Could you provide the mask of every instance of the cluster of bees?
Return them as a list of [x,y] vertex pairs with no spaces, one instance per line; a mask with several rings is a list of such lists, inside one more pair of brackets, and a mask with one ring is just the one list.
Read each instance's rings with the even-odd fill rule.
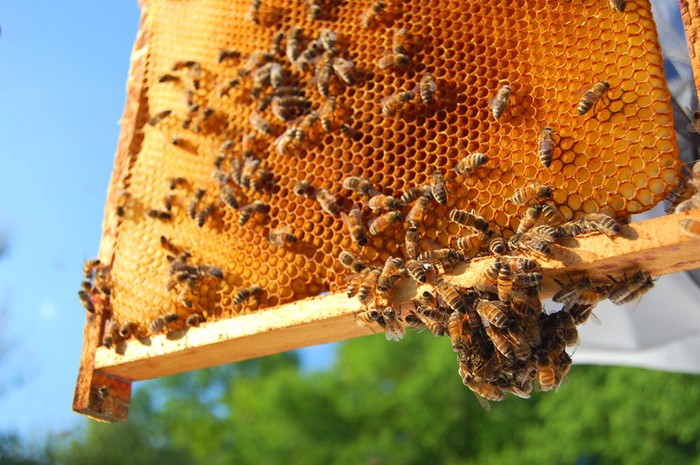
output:
[[[535,384],[544,391],[558,387],[572,363],[566,349],[578,341],[576,326],[588,320],[596,304],[606,298],[619,305],[636,300],[654,285],[649,273],[639,269],[627,270],[624,277],[595,283],[587,276],[571,277],[552,299],[563,306],[557,311],[545,311],[538,291],[543,278],[538,258],[548,257],[563,239],[597,232],[613,237],[620,234],[621,224],[607,213],[590,213],[570,222],[552,201],[554,187],[534,182],[516,191],[509,201],[524,210],[514,236],[504,237],[489,221],[474,212],[452,207],[447,216],[460,230],[447,247],[439,247],[426,236],[425,215],[435,207],[449,204],[445,173],[435,169],[430,176],[429,185],[408,187],[399,197],[387,195],[362,176],[346,176],[340,185],[352,202],[340,201],[332,191],[301,179],[293,187],[294,194],[314,200],[326,214],[342,218],[355,251],[343,250],[337,262],[349,272],[348,298],[357,298],[363,308],[356,316],[358,324],[382,327],[388,340],[400,340],[408,327],[449,337],[458,360],[460,377],[481,401],[501,401],[507,392],[527,398]],[[184,176],[169,179],[169,193],[162,203],[145,211],[149,220],[170,221],[177,212],[172,206],[184,199],[186,215],[200,227],[224,217],[224,212],[232,211],[240,228],[262,219],[271,208],[260,197],[262,192],[271,192],[276,178],[266,163],[266,157],[299,155],[334,131],[352,138],[356,136],[347,110],[335,100],[344,87],[356,85],[355,64],[343,56],[335,31],[321,28],[316,37],[304,37],[302,27],[294,26],[273,34],[268,49],[254,51],[246,56],[233,49],[220,50],[218,62],[221,66],[238,65],[236,76],[215,84],[217,99],[229,98],[231,93],[242,88],[254,110],[249,118],[250,130],[236,133],[240,144],[229,138],[220,145],[212,161],[211,181],[200,187]],[[179,310],[154,318],[147,329],[111,318],[109,306],[109,268],[94,260],[86,263],[86,280],[78,295],[88,311],[109,311],[103,345],[112,347],[134,335],[139,338],[180,327],[198,326],[207,318],[206,309],[198,308],[193,298],[203,286],[214,287],[224,280],[225,266],[197,263],[191,253],[162,235],[159,242],[166,255],[167,292],[171,292]],[[157,79],[160,84],[183,86],[185,107],[178,131],[230,133],[218,127],[225,118],[198,93],[204,73],[198,61],[182,60]],[[439,85],[431,74],[425,72],[410,89],[386,96],[379,102],[382,116],[398,118],[414,109],[439,104]],[[412,63],[408,29],[392,29],[391,48],[376,59],[379,70],[399,71]],[[361,253],[372,237],[393,231],[403,232],[403,247],[380,265]],[[463,155],[454,168],[457,178],[476,176],[490,161],[485,152]],[[477,258],[487,263],[474,287],[454,285],[450,276]],[[390,8],[385,1],[376,1],[357,18],[364,29],[386,24]],[[548,169],[554,157],[556,134],[550,126],[542,127],[537,144],[540,163]],[[604,81],[593,85],[578,102],[577,113],[585,116],[611,87]],[[496,121],[508,110],[513,90],[506,82],[493,96],[489,108]],[[267,242],[277,247],[286,247],[300,239],[288,224],[269,231]],[[241,305],[266,293],[262,287],[253,283],[236,291],[232,304]],[[147,124],[155,127],[183,112],[169,108],[153,114]],[[263,24],[261,0],[252,0],[246,18],[254,24]],[[117,200],[116,214],[123,218],[131,207],[131,196],[125,189]],[[321,2],[305,0],[308,19],[315,20],[325,15]],[[187,136],[177,135],[169,142],[187,150]],[[409,299],[399,296],[408,283],[417,290]],[[625,1],[609,0],[611,8],[624,12]],[[698,232],[698,226],[688,222],[685,230]],[[285,126],[281,133],[274,128],[278,123]]]

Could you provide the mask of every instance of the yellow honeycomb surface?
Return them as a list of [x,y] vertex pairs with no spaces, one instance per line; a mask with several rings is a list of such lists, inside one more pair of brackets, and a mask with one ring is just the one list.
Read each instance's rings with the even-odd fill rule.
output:
[[[385,8],[363,28],[363,16],[374,1],[318,2],[321,14],[311,20],[307,1],[261,2],[258,9],[241,0],[152,0],[147,4],[146,97],[138,110],[150,117],[171,109],[169,116],[138,128],[144,139],[124,178],[114,180],[122,210],[108,204],[107,216],[117,224],[111,273],[113,318],[118,324],[131,323],[144,335],[154,319],[177,312],[180,325],[192,313],[210,320],[292,301],[343,287],[348,272],[337,263],[341,250],[351,251],[378,267],[390,256],[404,256],[405,221],[396,222],[361,246],[352,241],[342,216],[359,205],[365,225],[379,213],[368,208],[367,199],[341,187],[347,176],[365,176],[378,192],[398,198],[408,188],[425,186],[436,169],[445,176],[447,204],[431,202],[420,230],[422,250],[450,246],[467,230],[448,219],[451,209],[474,210],[507,238],[515,231],[526,208],[508,200],[519,189],[535,182],[553,187],[552,201],[569,220],[594,211],[608,211],[618,218],[650,209],[678,183],[678,161],[669,94],[665,85],[661,54],[648,0],[628,0],[624,13],[611,10],[605,0],[386,2]],[[259,99],[251,96],[254,77],[238,75],[252,53],[269,52],[274,34],[287,33],[299,25],[299,54],[326,29],[336,34],[335,55],[353,63],[354,84],[347,84],[333,73],[327,93],[336,99],[329,133],[316,122],[301,141],[292,141],[282,155],[276,148],[279,136],[325,103],[315,72],[319,57],[304,72],[286,57],[287,39],[270,61],[282,66],[285,86],[297,86],[310,104],[287,122],[274,116],[271,106],[258,113],[272,126],[268,135],[255,132],[250,121],[262,97],[273,90],[266,84]],[[227,174],[245,160],[243,138],[253,132],[248,155],[269,171],[258,189],[224,181],[240,205],[238,210],[225,205],[220,195],[223,184],[212,176],[215,160],[226,140],[232,141],[220,169]],[[187,263],[221,267],[223,279],[205,275],[193,286],[173,281],[168,251],[161,246],[161,236],[191,255]],[[419,93],[393,116],[383,116],[382,107],[394,93],[414,90],[425,73],[433,75],[437,87],[432,104],[423,103]],[[325,188],[337,198],[340,214],[327,214],[313,197],[296,195],[293,186],[304,179],[315,189]],[[407,65],[381,69],[377,62],[391,51],[394,33],[405,28]],[[576,112],[584,92],[603,80],[611,87],[583,117]],[[547,169],[538,158],[538,137],[546,125],[554,130],[553,160]],[[490,160],[467,176],[454,170],[461,157],[478,152],[486,154]],[[513,89],[507,109],[497,121],[492,115],[491,100],[505,83]],[[196,211],[212,206],[201,227],[187,213],[198,189],[207,189]],[[266,207],[240,226],[240,207],[260,199]],[[268,239],[270,232],[282,230],[293,234],[297,242],[274,245]],[[250,285],[259,285],[262,292],[235,306],[235,294]],[[148,216],[149,209],[163,210],[167,196],[171,201],[170,220]],[[201,67],[172,70],[175,63],[192,60]],[[219,61],[220,51],[233,49],[241,55]],[[170,189],[171,178],[183,177],[187,181]],[[221,90],[232,79],[240,80],[225,93]],[[167,73],[176,79],[158,82]],[[189,128],[182,125],[191,115]]]

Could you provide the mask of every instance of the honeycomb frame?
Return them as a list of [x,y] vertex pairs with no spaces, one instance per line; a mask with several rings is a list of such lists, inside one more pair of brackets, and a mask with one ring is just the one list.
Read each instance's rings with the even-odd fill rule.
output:
[[[144,334],[152,319],[174,310],[185,319],[188,313],[164,290],[168,275],[163,272],[166,253],[156,243],[161,234],[195,252],[198,263],[224,265],[224,281],[197,290],[202,297],[193,304],[209,320],[222,320],[337,289],[347,275],[335,262],[340,250],[359,250],[349,237],[341,217],[329,216],[312,200],[290,201],[293,183],[301,179],[287,174],[292,170],[306,173],[314,185],[332,190],[344,212],[361,199],[338,186],[345,175],[365,175],[384,193],[398,197],[405,188],[426,184],[435,166],[447,177],[448,203],[431,211],[425,221],[425,241],[442,246],[450,244],[463,229],[445,219],[450,208],[474,209],[497,226],[506,237],[516,228],[524,209],[507,201],[517,189],[534,180],[555,186],[554,202],[568,219],[606,208],[619,218],[648,209],[666,196],[678,181],[678,164],[668,95],[663,79],[662,63],[648,2],[628,2],[629,8],[621,17],[600,1],[577,6],[580,22],[569,35],[558,32],[550,39],[561,47],[514,71],[497,64],[516,60],[513,43],[531,42],[534,26],[560,17],[561,2],[545,2],[530,10],[524,2],[495,2],[496,6],[478,6],[472,25],[476,28],[488,16],[491,26],[478,32],[462,31],[471,47],[456,48],[455,13],[432,16],[430,24],[409,32],[416,38],[435,30],[446,54],[437,59],[434,44],[411,45],[413,69],[379,74],[375,62],[390,45],[388,32],[430,16],[422,6],[391,15],[381,27],[365,30],[352,24],[371,1],[312,22],[293,7],[280,9],[290,17],[284,24],[273,23],[279,12],[274,8],[262,11],[260,24],[247,24],[249,2],[228,2],[231,14],[221,15],[220,34],[213,29],[198,37],[194,26],[179,45],[164,31],[173,30],[176,19],[187,15],[191,25],[222,9],[218,1],[186,2],[144,1],[142,26],[135,50],[132,77],[141,75],[142,92],[128,99],[125,121],[133,125],[133,138],[121,139],[105,217],[105,235],[99,257],[110,257],[115,291],[112,302],[117,322],[134,322]],[[294,156],[276,157],[273,148],[274,137],[267,137],[259,156],[275,175],[271,190],[260,192],[236,192],[248,200],[260,198],[271,204],[263,219],[238,229],[237,213],[218,206],[213,219],[200,229],[185,216],[186,195],[175,201],[173,222],[148,221],[143,214],[163,201],[169,178],[188,172],[192,185],[211,186],[212,157],[223,140],[220,119],[196,135],[187,133],[185,148],[171,146],[172,137],[184,132],[177,127],[183,116],[182,93],[155,81],[179,60],[194,59],[203,63],[202,95],[208,98],[223,79],[235,76],[236,67],[214,73],[218,51],[234,47],[244,56],[268,42],[273,29],[286,30],[295,22],[301,25],[308,41],[323,26],[338,32],[340,54],[353,61],[365,91],[333,81],[338,106],[352,114],[337,116],[353,130],[351,137],[339,131],[323,135]],[[381,115],[381,98],[413,87],[426,70],[437,79],[438,89],[435,105],[411,104],[405,112],[390,119]],[[581,41],[594,45],[607,62],[601,70],[584,69],[567,83],[556,77],[549,65],[595,56]],[[401,249],[403,227],[374,237],[362,253],[377,265]],[[603,79],[611,80],[612,89],[587,118],[575,116],[575,107],[584,90]],[[295,214],[305,219],[292,227],[307,248],[271,246],[264,237]],[[459,177],[453,172],[461,154],[485,151],[497,161],[469,177]],[[491,118],[489,100],[504,81],[514,86],[514,107],[498,123]],[[540,127],[554,125],[557,139],[553,163],[548,170],[538,163],[536,145]],[[250,111],[249,88],[235,89],[236,111],[215,111],[233,116],[227,124],[244,133]],[[236,289],[259,282],[266,292],[253,306],[235,307],[231,301]],[[121,190],[144,185],[146,190],[131,195],[128,213],[123,218],[114,214]],[[618,61],[613,34],[625,34],[633,51]],[[253,254],[225,256],[232,242],[219,239],[223,231]],[[362,57],[349,37],[360,33],[374,47]],[[166,107],[180,114],[151,127],[148,118]],[[591,13],[606,25],[596,34],[582,25]],[[460,72],[454,71],[468,59],[488,70],[483,76],[468,67]],[[636,116],[642,121],[625,129],[623,135],[609,133]],[[159,23],[167,8],[181,8],[185,10]],[[309,75],[290,70],[295,81],[310,83]],[[145,249],[121,250],[121,244],[140,243]],[[225,268],[230,262],[243,264],[242,272]],[[444,8],[459,11],[460,2],[445,3]],[[275,122],[274,136],[280,135],[286,125]],[[634,68],[643,56],[646,61],[645,69]],[[266,272],[281,276],[278,282],[266,277]],[[186,160],[173,170],[172,159]],[[311,95],[314,110],[322,100]],[[235,152],[241,149],[239,140],[233,139]],[[291,214],[285,206],[299,204]],[[149,308],[144,309],[143,295],[147,295]],[[303,168],[315,160],[315,170]],[[363,206],[365,221],[372,214]],[[532,50],[519,51],[532,59]],[[568,56],[561,50],[576,49]],[[593,179],[588,185],[578,180]]]

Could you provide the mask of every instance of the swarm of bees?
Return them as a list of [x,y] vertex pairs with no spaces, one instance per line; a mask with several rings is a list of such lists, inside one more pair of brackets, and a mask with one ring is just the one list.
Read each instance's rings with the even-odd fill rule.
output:
[[[269,41],[253,45],[228,43],[212,51],[213,62],[183,59],[156,70],[154,88],[182,93],[182,99],[155,100],[144,130],[167,135],[169,150],[207,165],[204,177],[184,171],[173,172],[161,187],[165,192],[146,202],[125,183],[119,195],[115,213],[120,221],[145,221],[158,226],[161,277],[173,308],[161,308],[143,324],[109,317],[103,344],[112,347],[131,337],[141,338],[199,325],[218,317],[218,301],[199,297],[208,294],[221,298],[221,288],[230,286],[227,305],[238,310],[260,308],[274,291],[258,277],[233,277],[235,265],[199,257],[196,241],[182,240],[175,226],[185,223],[204,233],[244,232],[246,239],[262,237],[260,248],[287,257],[317,246],[318,242],[279,200],[287,195],[297,204],[345,236],[337,264],[317,269],[337,282],[348,274],[347,294],[364,305],[356,321],[381,327],[389,340],[401,340],[408,326],[449,337],[457,355],[461,380],[483,400],[501,400],[507,391],[526,398],[535,380],[541,390],[556,389],[572,362],[565,349],[576,343],[576,325],[587,321],[596,303],[607,298],[620,304],[636,299],[654,284],[643,270],[628,270],[625,275],[596,283],[582,275],[561,283],[555,301],[563,305],[561,311],[544,310],[538,292],[543,276],[537,258],[549,256],[568,237],[601,233],[615,238],[622,228],[616,217],[605,213],[582,214],[585,209],[561,211],[563,188],[533,174],[501,199],[511,225],[477,209],[477,200],[455,192],[496,175],[505,157],[496,147],[456,147],[447,164],[431,162],[419,170],[423,180],[390,187],[372,171],[372,156],[332,177],[296,165],[318,155],[330,141],[344,141],[342,152],[383,152],[384,148],[369,145],[371,114],[387,124],[419,121],[427,127],[435,114],[448,122],[456,83],[441,68],[433,66],[413,28],[396,22],[404,12],[399,1],[375,1],[354,16],[355,26],[380,44],[368,59],[360,59],[352,34],[328,26],[340,6],[317,0],[298,2],[305,10],[290,23],[273,19],[278,9],[263,0],[252,0],[236,7],[244,27],[260,32],[269,27]],[[480,116],[504,133],[529,100],[520,82],[493,79],[484,94]],[[529,154],[538,173],[556,172],[566,134],[553,118],[532,125]],[[600,112],[596,107],[617,91],[618,80],[595,82],[599,77],[586,84],[588,91],[571,99],[571,116],[582,120]],[[109,306],[109,269],[95,265],[79,296],[89,313]],[[389,76],[397,81],[387,92],[367,101],[363,114],[353,108],[351,94],[368,87],[374,76]],[[488,259],[480,280],[472,288],[455,285],[449,274],[468,263]],[[418,290],[408,301],[395,299],[404,282],[412,282]],[[233,102],[247,107],[236,125],[230,111]],[[688,219],[681,224],[686,232],[697,232],[698,226]],[[624,2],[609,2],[613,10],[623,12]],[[280,169],[295,166],[296,174],[290,175]],[[157,107],[164,100],[169,108]]]

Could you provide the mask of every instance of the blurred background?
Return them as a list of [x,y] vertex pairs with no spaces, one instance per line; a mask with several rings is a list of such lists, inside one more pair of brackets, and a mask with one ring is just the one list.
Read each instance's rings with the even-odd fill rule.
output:
[[[105,197],[117,143],[132,45],[137,33],[140,12],[135,0],[50,2],[38,0],[0,3],[0,239],[0,464],[187,464],[252,463],[318,464],[531,463],[700,463],[700,378],[700,324],[699,293],[689,273],[663,277],[641,303],[625,308],[602,306],[595,312],[603,324],[586,323],[573,357],[576,364],[557,393],[536,394],[529,400],[509,398],[486,412],[461,383],[448,339],[410,332],[400,344],[389,343],[380,335],[135,384],[128,423],[111,426],[86,420],[70,411],[80,355],[85,314],[76,297],[83,261],[97,255]],[[675,97],[680,143],[687,159],[694,159],[698,136],[686,132],[688,108],[698,108],[677,3],[657,1],[654,10],[666,59],[666,72]]]

